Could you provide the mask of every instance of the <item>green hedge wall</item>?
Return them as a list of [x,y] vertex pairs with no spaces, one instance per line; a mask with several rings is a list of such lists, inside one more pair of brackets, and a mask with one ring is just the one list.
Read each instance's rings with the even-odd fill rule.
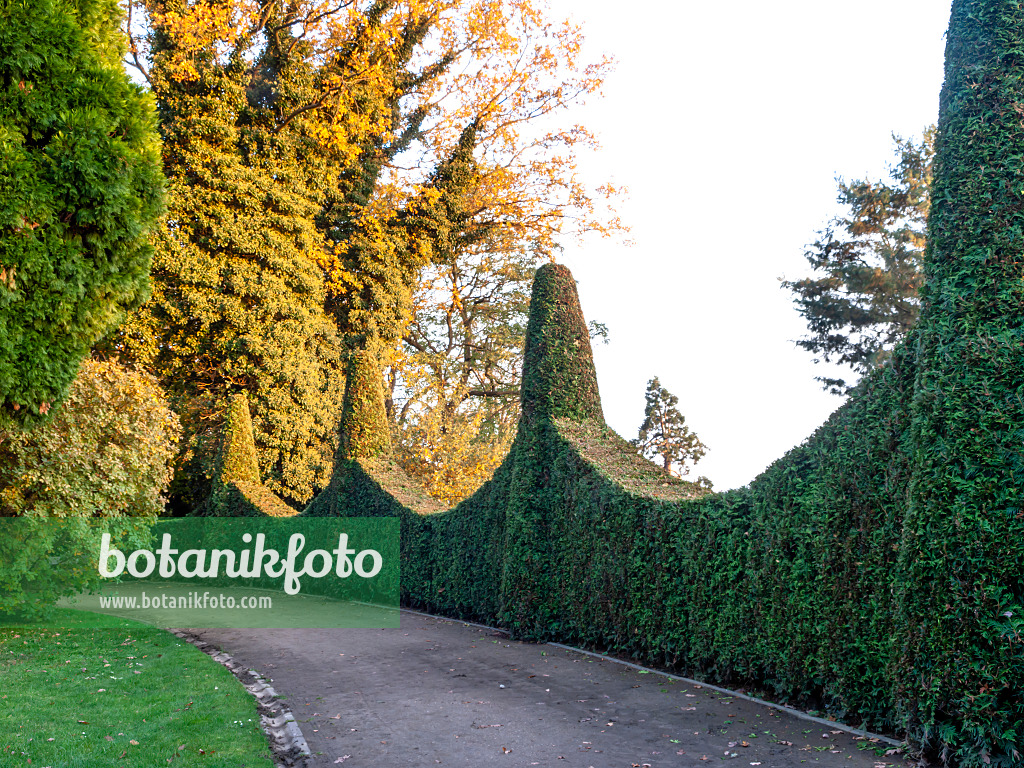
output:
[[332,485],[306,514],[387,515],[402,518],[402,599],[437,612],[498,623],[523,638],[560,640],[629,654],[638,659],[723,682],[750,685],[790,701],[828,710],[849,723],[903,733],[924,758],[952,766],[1024,766],[1024,260],[1024,6],[1015,0],[953,0],[939,125],[922,321],[888,364],[865,378],[850,399],[816,432],[743,489],[709,496],[637,460],[630,448],[604,425],[585,325],[569,270],[552,264],[538,269],[528,330],[522,393],[523,413],[514,447],[490,483],[454,509],[436,514],[419,505],[383,451],[368,459],[339,458]]
[[901,667],[905,690],[927,689],[927,697],[905,696],[907,721],[930,750],[942,751],[948,743],[973,742],[980,758],[1022,766],[1024,745],[1024,577],[1024,210],[1024,4],[1009,0],[959,0],[953,4],[946,54],[946,78],[941,95],[922,318],[920,322],[919,365],[912,408],[914,463],[898,576],[901,583],[896,630],[903,640]]
[[[721,682],[751,686],[791,702],[829,711],[849,723],[903,733],[922,751],[956,765],[1014,765],[1024,740],[1013,732],[1020,720],[1020,679],[1011,677],[1024,652],[1016,639],[974,651],[991,680],[999,679],[1003,696],[979,697],[962,688],[952,697],[924,680],[918,669],[927,659],[908,653],[914,636],[903,627],[927,627],[930,641],[940,644],[942,627],[929,612],[912,614],[907,596],[922,586],[908,583],[908,563],[918,562],[923,550],[905,551],[918,451],[913,420],[920,334],[895,352],[891,363],[864,379],[853,397],[804,443],[773,464],[747,488],[709,496],[644,461],[599,419],[600,407],[526,409],[512,451],[489,483],[455,509],[437,513],[389,458],[339,459],[332,485],[304,514],[400,517],[403,601],[441,614],[496,623],[527,639],[554,640],[629,654],[636,659]],[[550,356],[575,349],[570,382],[592,380],[578,372],[591,364],[584,324],[563,324],[541,309],[532,314],[527,348],[538,335],[563,338],[527,360],[556,372]],[[563,267],[539,269],[536,287],[576,300],[571,277]],[[558,394],[534,390],[542,403],[573,403],[571,383]],[[1019,591],[1021,572],[1006,569],[1004,583]],[[973,630],[982,633],[995,616],[978,615]],[[948,662],[940,656],[930,661],[937,669]],[[949,550],[936,546],[933,559]]]

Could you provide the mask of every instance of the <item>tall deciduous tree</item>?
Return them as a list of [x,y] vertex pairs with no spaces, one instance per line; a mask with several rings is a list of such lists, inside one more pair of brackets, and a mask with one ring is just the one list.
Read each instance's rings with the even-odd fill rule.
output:
[[147,240],[163,208],[163,179],[160,172],[159,143],[151,98],[127,79],[120,60],[126,44],[119,28],[121,14],[115,0],[3,0],[0,4],[0,423],[36,424],[64,395],[93,344],[147,298],[152,248]]
[[[929,198],[935,128],[928,128],[920,142],[894,137],[897,159],[888,182],[839,181],[839,202],[848,208],[847,214],[832,220],[805,256],[816,272],[813,277],[795,281],[783,281],[783,286],[793,292],[798,310],[805,318],[811,335],[796,341],[799,346],[817,355],[820,360],[846,365],[862,375],[887,359],[897,341],[915,324],[920,310],[918,292],[922,284],[922,263]],[[850,389],[844,379],[818,377],[824,388],[839,395]]]
[[696,463],[707,453],[707,448],[685,423],[685,417],[677,410],[678,398],[662,386],[656,376],[648,382],[644,420],[638,431],[638,436],[632,443],[644,457],[661,463],[666,471],[678,477],[689,474],[688,462]]
[[[149,36],[136,37],[132,56],[149,77],[161,103],[168,158],[174,161],[175,193],[155,300],[120,343],[138,357],[149,347],[150,359],[170,384],[178,381],[177,402],[196,413],[192,434],[201,436],[218,421],[216,406],[229,391],[249,390],[262,469],[272,487],[298,499],[326,479],[326,462],[301,486],[278,469],[281,461],[296,463],[274,439],[284,414],[314,411],[298,399],[261,410],[258,365],[245,365],[255,344],[234,342],[244,328],[261,340],[266,292],[249,296],[241,308],[227,313],[228,330],[215,324],[226,297],[298,263],[276,244],[276,261],[253,246],[287,221],[287,238],[307,237],[301,253],[312,254],[323,279],[323,301],[307,292],[310,308],[317,299],[340,338],[353,348],[369,348],[387,362],[406,333],[422,278],[432,279],[435,271],[497,269],[488,279],[495,286],[509,286],[506,263],[532,266],[555,253],[561,234],[614,227],[613,217],[596,214],[599,194],[591,194],[575,176],[576,151],[594,142],[585,129],[544,124],[550,116],[598,88],[607,65],[578,66],[579,29],[553,25],[528,0],[384,0],[336,5],[314,1],[250,4],[228,0],[148,0]],[[230,253],[247,262],[245,280],[226,281],[220,264]],[[443,424],[466,395],[435,387]],[[262,220],[256,211],[283,199],[294,206]],[[287,347],[292,355],[311,331],[298,329]],[[519,347],[522,331],[511,328],[502,344]],[[451,303],[480,298],[463,294],[461,281]],[[473,320],[469,348],[476,348],[479,323]],[[320,397],[315,407],[337,407],[333,397]],[[276,374],[278,392],[291,379]],[[509,353],[501,349],[504,382]],[[488,363],[492,380],[501,366]]]
[[419,201],[410,222],[430,244],[431,263],[423,269],[414,299],[415,312],[403,335],[404,353],[391,365],[391,402],[398,428],[398,458],[406,470],[420,479],[434,497],[450,505],[467,496],[493,473],[510,446],[518,416],[519,381],[530,287],[538,257],[508,231],[507,223],[491,215],[481,186],[482,170],[473,155],[477,139],[477,125],[465,129],[457,149],[433,174],[426,199]]
[[325,242],[315,223],[346,151],[344,118],[318,117],[339,85],[320,81],[333,75],[317,71],[311,61],[316,52],[292,31],[301,22],[273,3],[246,14],[241,6],[171,1],[151,5],[152,41],[148,74],[160,109],[165,165],[171,184],[169,222],[158,243],[154,298],[114,343],[117,349],[157,370],[183,420],[188,441],[176,492],[191,507],[202,503],[212,474],[222,407],[235,392],[249,392],[262,479],[270,488],[300,503],[328,482],[343,381],[336,328],[325,312],[324,276],[318,264]]

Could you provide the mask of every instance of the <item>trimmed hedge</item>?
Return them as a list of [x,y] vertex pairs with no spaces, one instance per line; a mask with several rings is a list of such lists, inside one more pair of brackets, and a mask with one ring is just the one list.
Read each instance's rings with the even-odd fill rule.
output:
[[[849,723],[903,733],[927,754],[958,765],[1015,765],[1023,740],[1013,732],[1021,721],[1020,677],[1011,676],[1024,652],[1015,636],[986,628],[998,617],[978,614],[971,632],[1004,638],[1002,645],[974,646],[981,671],[1001,683],[995,696],[979,696],[963,688],[950,697],[920,674],[923,663],[942,669],[947,658],[910,655],[914,627],[936,645],[943,641],[941,616],[912,612],[907,596],[933,586],[908,583],[908,563],[920,563],[923,550],[906,530],[919,456],[914,420],[920,335],[915,335],[885,366],[864,379],[851,399],[804,443],[773,464],[746,489],[710,495],[643,460],[599,419],[600,403],[577,409],[570,392],[534,391],[535,402],[568,406],[526,408],[511,452],[492,480],[456,508],[436,515],[417,502],[408,479],[385,457],[339,460],[332,485],[304,514],[400,517],[403,601],[446,615],[498,623],[525,639],[556,640],[628,654],[637,659],[721,682],[751,686],[788,701],[826,710]],[[585,325],[566,325],[535,304],[527,344],[545,339],[543,351],[526,358],[546,371],[573,370],[569,382],[593,381]],[[563,304],[576,300],[571,278],[563,267],[539,269],[535,284],[539,295],[562,292]],[[1020,572],[1007,569],[1002,575],[1007,588],[1020,590]],[[944,544],[932,548],[929,563],[953,550]],[[568,365],[553,362],[567,350],[576,350]],[[524,381],[537,381],[533,367],[524,370]],[[1016,617],[1020,601],[1004,603]],[[945,639],[960,644],[967,634]]]
[[232,396],[223,428],[220,449],[216,462],[216,474],[213,480],[211,494],[202,513],[212,516],[227,517],[243,516],[248,517],[288,517],[296,515],[297,511],[286,503],[272,491],[261,483],[251,418],[245,393]]
[[585,326],[569,271],[551,264],[538,269],[528,332],[519,431],[509,456],[489,483],[455,509],[429,516],[398,499],[378,467],[341,458],[317,514],[389,514],[402,518],[402,599],[437,612],[497,623],[528,639],[553,639],[620,652],[693,675],[764,689],[786,700],[826,710],[849,723],[903,733],[925,758],[960,767],[1024,765],[1024,359],[1024,133],[1020,126],[1024,89],[1024,6],[1015,0],[954,0],[939,124],[922,321],[886,366],[865,377],[846,404],[806,440],[741,490],[698,497],[697,488],[671,484],[655,465],[637,465],[625,443],[604,426]]

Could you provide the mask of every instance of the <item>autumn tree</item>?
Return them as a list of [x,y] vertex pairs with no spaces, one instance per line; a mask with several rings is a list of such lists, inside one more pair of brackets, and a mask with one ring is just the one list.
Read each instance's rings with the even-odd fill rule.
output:
[[501,5],[501,33],[487,46],[464,60],[431,83],[459,96],[452,108],[424,126],[424,145],[442,159],[395,217],[426,264],[419,270],[419,284],[412,297],[413,316],[404,330],[402,351],[392,364],[390,379],[398,436],[398,455],[407,471],[421,479],[436,499],[452,504],[475,490],[505,457],[519,417],[519,384],[530,288],[536,266],[554,258],[562,239],[593,230],[607,234],[624,229],[603,202],[615,189],[588,190],[575,175],[577,152],[596,145],[593,138],[583,127],[562,125],[558,114],[598,90],[609,62],[585,66],[579,63],[580,30],[569,24],[552,24],[526,2]]
[[[338,331],[327,311],[322,259],[326,240],[316,223],[344,167],[357,155],[349,140],[370,117],[355,110],[346,79],[366,52],[350,51],[346,62],[331,53],[344,41],[323,39],[345,34],[349,21],[317,4],[299,6],[188,3],[176,1],[149,5],[151,31],[145,64],[160,110],[166,168],[171,181],[170,215],[158,247],[153,301],[117,341],[118,349],[158,370],[185,422],[188,444],[177,489],[184,502],[196,507],[208,492],[224,405],[232,393],[249,392],[262,479],[270,488],[300,503],[328,481],[343,382]],[[333,56],[330,66],[317,63],[324,55]]]
[[[290,374],[263,375],[275,385],[260,384],[261,358],[251,352],[281,349],[262,340],[278,325],[262,319],[274,286],[269,275],[304,263],[274,242],[275,259],[257,247],[275,228],[317,264],[323,287],[299,292],[309,327],[297,327],[285,344],[288,355],[301,352],[300,338],[316,338],[321,318],[330,321],[337,336],[303,358],[310,361],[342,342],[353,349],[368,348],[386,362],[394,359],[412,316],[421,281],[452,264],[481,256],[484,233],[491,253],[533,264],[554,254],[561,234],[611,226],[594,211],[603,192],[592,195],[575,176],[575,153],[593,139],[582,127],[544,124],[553,114],[598,88],[607,63],[578,67],[579,29],[551,24],[525,0],[439,0],[329,4],[310,2],[292,4],[153,0],[147,4],[149,33],[136,37],[132,57],[148,75],[159,100],[175,200],[158,267],[158,289],[150,308],[118,341],[120,348],[160,369],[177,401],[190,413],[193,454],[200,456],[221,419],[215,407],[230,391],[249,390],[262,472],[295,500],[326,479],[327,461],[301,479],[287,467],[309,466],[315,451],[295,447],[275,433],[287,413],[338,411],[336,397]],[[329,430],[322,419],[295,432],[314,436],[326,451]],[[261,386],[298,394],[273,406]],[[209,475],[210,450],[189,475]],[[462,394],[447,393],[437,403],[461,402]],[[289,204],[261,220],[259,209]],[[233,256],[231,280],[219,265]],[[230,297],[241,290],[244,301],[232,306]],[[334,361],[320,367],[329,378]]]
[[22,2],[0,1],[0,424],[39,424],[52,405],[62,400],[92,345],[146,299],[152,250],[148,238],[163,208],[163,182],[152,99],[127,78],[120,61],[126,43],[119,29],[120,13],[115,0],[87,0]]
[[423,483],[432,496],[450,505],[467,496],[488,478],[506,454],[518,419],[518,383],[530,287],[537,257],[502,240],[500,223],[478,215],[480,169],[472,153],[476,147],[476,126],[471,126],[462,134],[458,150],[435,171],[428,188],[437,192],[412,220],[430,233],[431,263],[422,270],[414,300],[415,312],[403,335],[404,353],[390,366],[391,403],[398,429],[398,457],[404,468]]
[[[887,360],[894,346],[916,322],[920,309],[918,293],[923,281],[922,262],[925,243],[935,128],[928,128],[920,142],[894,137],[898,162],[891,167],[889,182],[839,181],[839,202],[848,208],[847,213],[832,220],[805,256],[814,270],[814,276],[796,281],[783,281],[782,285],[793,292],[798,310],[805,318],[810,334],[796,343],[819,357],[815,359],[846,365],[861,375]],[[818,377],[824,388],[839,395],[850,389],[845,379]]]
[[[561,235],[593,230],[607,231],[621,227],[613,215],[601,210],[601,200],[617,192],[611,186],[591,191],[576,176],[576,155],[581,148],[596,146],[594,139],[582,126],[555,123],[553,116],[597,90],[610,64],[604,60],[588,66],[578,62],[582,32],[572,24],[554,24],[529,0],[503,0],[499,2],[441,2],[431,4],[428,36],[412,23],[403,38],[403,56],[412,40],[421,43],[413,70],[396,75],[394,92],[406,106],[394,109],[391,131],[364,150],[359,163],[344,179],[345,200],[331,208],[329,236],[336,245],[328,258],[329,289],[340,326],[362,343],[367,338],[380,338],[386,347],[400,339],[411,316],[420,271],[445,257],[444,239],[451,230],[438,216],[438,207],[452,202],[437,186],[437,173],[465,148],[467,130],[472,132],[472,147],[479,173],[472,193],[479,208],[471,213],[477,230],[482,215],[516,228],[521,246],[542,258],[552,258]],[[414,225],[432,217],[441,228]]]
[[675,476],[680,477],[689,473],[688,462],[695,464],[707,453],[707,448],[686,425],[685,418],[677,409],[678,398],[660,385],[660,380],[656,377],[648,381],[644,419],[638,431],[638,437],[631,442],[644,457],[661,463],[665,470]]

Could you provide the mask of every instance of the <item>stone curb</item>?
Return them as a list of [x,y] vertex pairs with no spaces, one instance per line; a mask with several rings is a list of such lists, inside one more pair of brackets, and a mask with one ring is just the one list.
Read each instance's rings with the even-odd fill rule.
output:
[[292,712],[270,684],[258,673],[239,664],[229,655],[196,635],[183,630],[171,630],[172,634],[188,642],[228,669],[256,700],[262,728],[268,739],[275,764],[280,768],[303,768],[312,754]]

